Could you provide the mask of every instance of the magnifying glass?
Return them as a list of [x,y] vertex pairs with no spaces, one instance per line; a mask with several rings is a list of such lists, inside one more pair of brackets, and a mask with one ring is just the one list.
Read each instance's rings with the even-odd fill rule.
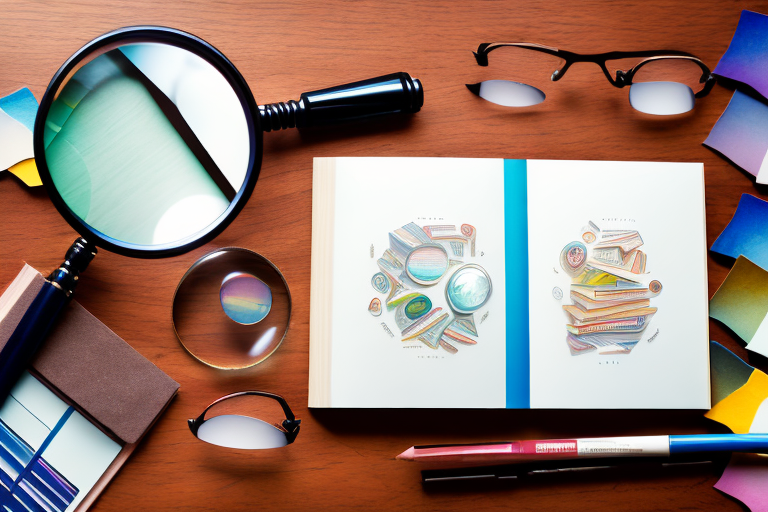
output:
[[188,33],[164,27],[130,27],[112,31],[88,43],[65,62],[51,81],[39,107],[34,130],[34,153],[40,176],[56,209],[81,236],[70,249],[65,261],[50,277],[0,354],[0,397],[5,396],[39,346],[51,324],[75,288],[78,277],[95,255],[97,246],[122,255],[145,258],[171,257],[199,247],[219,234],[244,207],[258,179],[263,152],[262,132],[297,127],[309,127],[361,119],[384,114],[418,112],[424,102],[421,83],[402,72],[300,95],[299,100],[258,106],[245,80],[230,61],[210,44]]

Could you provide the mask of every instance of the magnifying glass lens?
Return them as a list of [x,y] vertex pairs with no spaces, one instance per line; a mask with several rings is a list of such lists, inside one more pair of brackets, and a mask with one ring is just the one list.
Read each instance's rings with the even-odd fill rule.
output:
[[172,317],[177,336],[184,347],[196,358],[204,363],[218,368],[235,369],[250,367],[263,361],[278,348],[288,328],[291,305],[290,295],[283,276],[275,266],[265,258],[249,250],[238,248],[225,248],[210,253],[194,263],[181,280],[174,297]]
[[249,135],[245,109],[229,81],[209,62],[189,50],[163,43],[143,42],[103,48],[84,59],[64,79],[47,114],[44,131],[45,160],[55,188],[68,208],[84,223],[105,236],[120,242],[142,246],[163,246],[193,237],[211,225],[225,213],[245,181],[250,155]]

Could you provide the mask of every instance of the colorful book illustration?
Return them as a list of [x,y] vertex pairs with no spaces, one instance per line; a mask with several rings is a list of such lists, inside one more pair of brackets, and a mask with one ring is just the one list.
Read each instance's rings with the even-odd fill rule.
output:
[[[418,158],[315,158],[313,199],[312,285],[310,305],[310,407],[560,408],[710,408],[703,165],[698,164]],[[680,246],[680,230],[685,230],[685,247]]]
[[[563,271],[572,277],[573,283],[570,287],[570,298],[574,304],[562,306],[572,320],[565,326],[568,333],[566,341],[573,355],[581,355],[594,351],[602,355],[629,354],[639,342],[657,308],[649,308],[650,297],[655,297],[661,292],[662,284],[655,279],[646,286],[640,284],[646,271],[647,256],[638,249],[644,243],[638,231],[626,230],[601,231],[596,222],[589,221],[588,225],[581,229],[581,240],[568,243],[563,249],[560,256],[560,264]],[[588,335],[599,333],[604,335],[597,338]],[[633,334],[629,339],[618,334]],[[593,282],[614,284],[584,284]]]

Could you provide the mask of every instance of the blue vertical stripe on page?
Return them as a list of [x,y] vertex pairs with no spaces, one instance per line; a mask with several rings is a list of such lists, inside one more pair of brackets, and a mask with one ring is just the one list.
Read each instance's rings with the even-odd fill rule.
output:
[[505,243],[506,341],[506,408],[530,409],[529,319],[528,243],[527,186],[527,160],[504,160]]

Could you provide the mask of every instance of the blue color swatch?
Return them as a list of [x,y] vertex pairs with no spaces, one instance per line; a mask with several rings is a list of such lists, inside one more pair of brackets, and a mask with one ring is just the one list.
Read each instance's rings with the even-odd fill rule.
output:
[[743,83],[753,88],[764,97],[768,98],[768,16],[751,11],[743,10],[736,31],[726,52],[720,60],[714,71],[715,74]]
[[712,129],[703,144],[720,153],[735,164],[758,178],[758,183],[764,183],[768,176],[758,176],[763,161],[768,150],[768,105],[736,89],[728,106]]
[[0,108],[11,117],[20,122],[31,131],[34,131],[34,124],[38,108],[38,104],[34,96],[28,88],[24,88],[0,99]]
[[742,194],[738,207],[732,219],[711,247],[712,251],[735,259],[742,255],[761,267],[768,270],[768,229],[768,202],[764,201],[749,194]]
[[505,240],[506,312],[506,408],[530,409],[530,374],[528,244],[527,183],[527,160],[504,160]]

